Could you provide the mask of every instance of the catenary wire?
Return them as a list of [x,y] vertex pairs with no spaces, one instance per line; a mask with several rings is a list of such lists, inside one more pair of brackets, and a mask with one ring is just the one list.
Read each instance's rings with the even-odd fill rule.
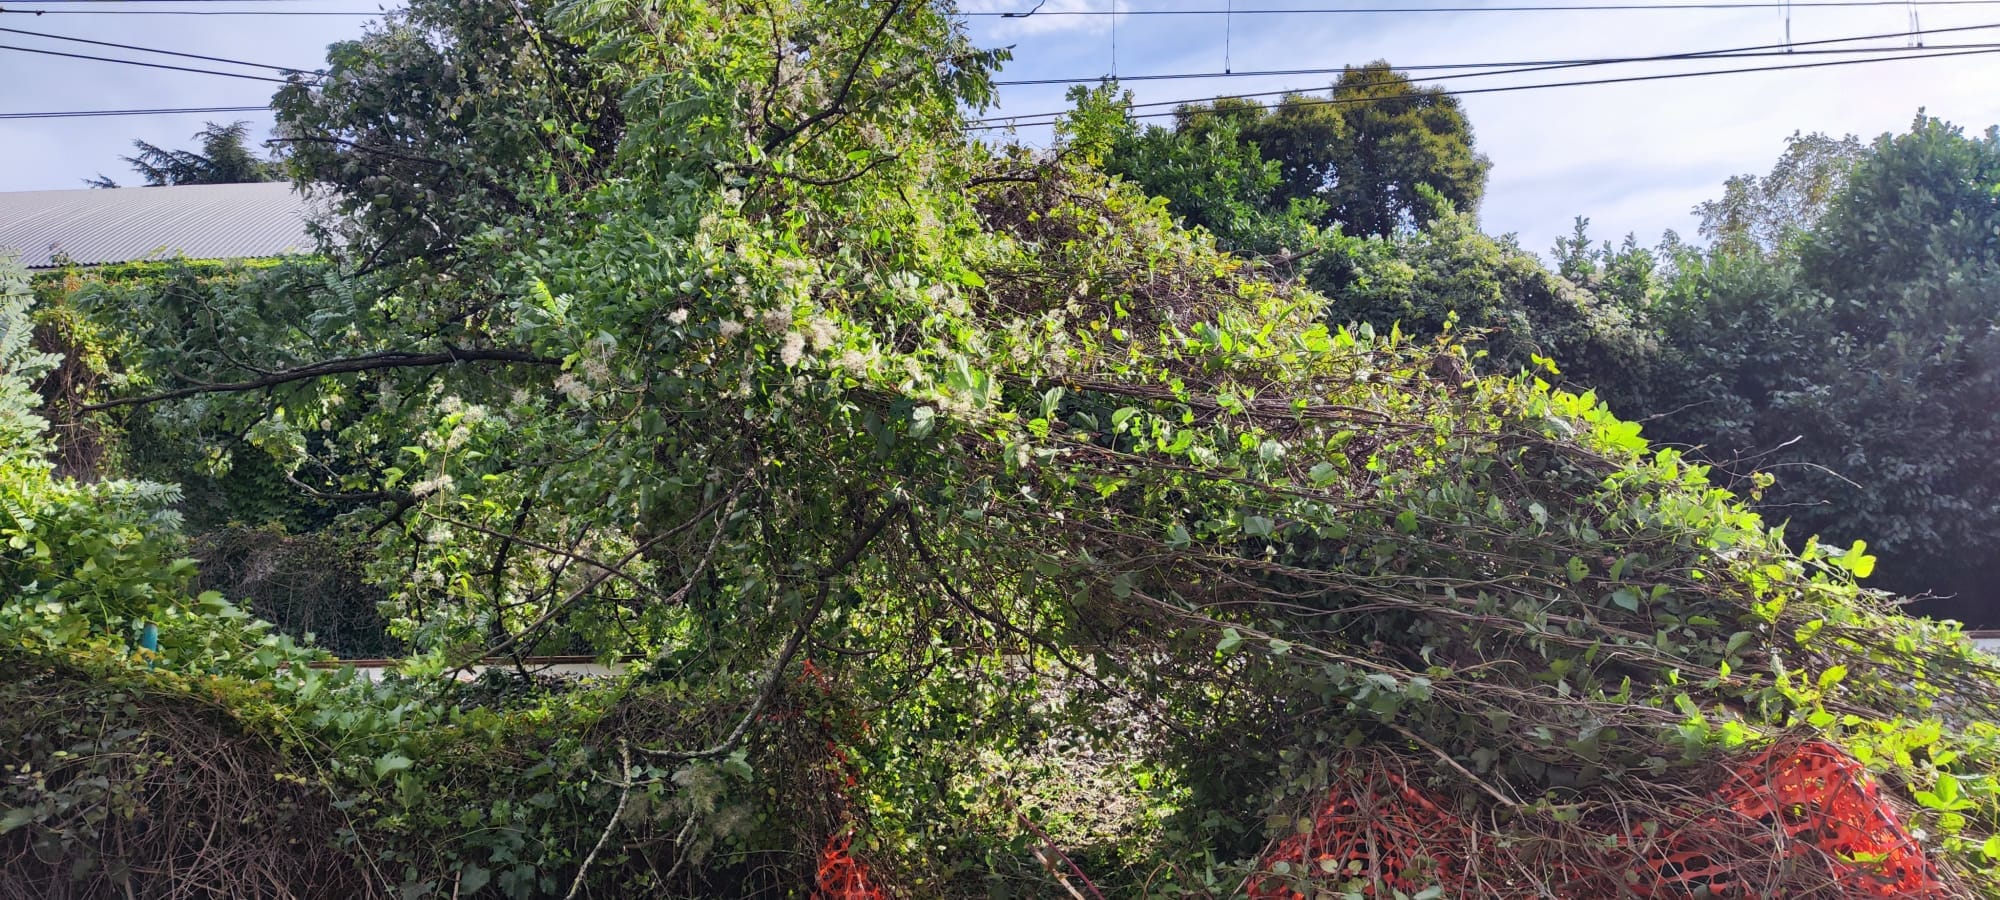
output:
[[116,109],[23,112],[0,112],[0,120],[16,120],[161,115],[234,113],[243,112],[269,112],[270,106],[213,106],[211,107]]
[[1725,0],[1674,0],[1660,3],[1616,3],[1387,6],[1235,9],[1157,9],[1079,10],[981,11],[956,13],[961,16],[1020,20],[1039,17],[1140,16],[1245,16],[1441,13],[1502,13],[1589,11],[1753,10],[1797,8],[1935,7],[2000,5],[2000,0],[1791,0],[1750,0],[1746,2],[1729,2]]
[[[1395,69],[1400,72],[1512,67],[1533,67],[1522,71],[1624,63],[1712,58],[1728,55],[1751,56],[1763,51],[1814,53],[1827,51],[1793,51],[1797,48],[1871,40],[1882,40],[2000,28],[2000,23],[1880,33],[1858,36],[1745,46],[1732,48],[1650,56],[1582,59],[1446,64],[1395,65]],[[1178,80],[1239,77],[1342,74],[1349,66],[1211,73],[1168,73],[1118,77],[1118,81]],[[1105,75],[1088,77],[1000,80],[993,82],[997,87],[1094,83],[1107,80]],[[1895,48],[1851,48],[1834,52],[1873,52]]]
[[209,69],[205,69],[117,58],[0,44],[0,50],[5,50],[101,62],[138,66],[151,68],[283,84],[292,83],[288,79]]
[[10,28],[0,27],[0,32],[56,40],[150,53],[285,72],[317,72],[309,68],[271,65],[213,56],[139,46],[85,38]]
[[[1923,54],[1793,65],[1661,74],[1646,76],[1509,86],[1440,92],[1452,96],[1631,82],[1823,67],[1951,56],[1983,55],[2000,51],[1991,49],[1938,54]],[[202,114],[269,111],[267,106],[216,106],[212,107],[14,112],[0,112],[0,120],[15,120],[150,115]],[[999,124],[968,124],[965,130],[983,130],[1052,124],[1054,119],[1036,122],[1007,122]],[[1373,98],[1347,98],[1309,101],[1303,102],[1315,104],[1370,102]],[[1151,113],[1132,116],[1138,118],[1159,117],[1173,113]],[[1201,102],[1196,99],[1177,102]]]
[[191,10],[187,9],[169,10],[145,9],[70,9],[14,8],[0,7],[0,14],[22,14],[38,16],[51,15],[105,15],[214,16],[324,16],[373,17],[383,15],[385,11],[251,10]]
[[[1430,96],[1462,96],[1569,87],[1616,84],[1735,74],[1821,68],[1898,61],[1992,54],[2000,50],[1968,50],[1945,53],[1918,53],[1858,60],[1850,60],[1645,75],[1440,91]],[[1041,113],[1019,116],[1010,121],[1005,117],[992,117],[976,120],[964,126],[964,130],[985,130],[1053,125],[1066,113]],[[1300,100],[1298,106],[1343,105],[1378,101],[1372,97]],[[1204,102],[1214,98],[1203,97],[1156,103],[1147,105],[1181,105]],[[1156,118],[1177,115],[1176,111],[1129,114],[1129,118]]]

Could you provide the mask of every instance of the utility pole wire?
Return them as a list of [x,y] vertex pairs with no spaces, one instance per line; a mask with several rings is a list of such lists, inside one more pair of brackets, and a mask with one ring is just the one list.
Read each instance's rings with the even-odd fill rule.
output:
[[[1875,63],[2000,53],[2000,49],[1981,49],[1944,53],[1920,53],[1864,59],[1658,74],[1455,90],[1438,91],[1430,96],[1463,96],[1582,86],[1606,85],[1709,76],[1819,68]],[[1019,117],[1016,121],[985,119],[963,126],[966,131],[1054,125],[1065,112],[1041,113]],[[1355,98],[1333,98],[1298,101],[1301,106],[1340,105],[1375,102],[1382,98],[1359,97]],[[1203,97],[1155,103],[1147,105],[1183,105],[1206,102],[1215,98]],[[1177,115],[1176,111],[1130,114],[1128,118],[1155,118]]]
[[268,65],[233,59],[105,41],[4,27],[0,27],[0,32],[121,49],[265,69],[270,69],[282,72],[293,72],[323,74],[323,70],[299,67]]
[[1452,5],[1226,9],[1123,9],[1113,0],[1113,9],[1004,12],[959,12],[960,16],[1009,18],[1112,16],[1115,23],[1117,17],[1143,16],[1326,15],[1430,13],[1489,13],[1712,10],[1748,10],[1798,8],[1830,8],[1909,7],[1913,12],[1917,7],[1938,6],[1983,6],[2000,5],[2000,0],[1752,0],[1748,2],[1728,2],[1724,0],[1677,0],[1661,3],[1632,3],[1524,4],[1493,6]]
[[105,117],[149,115],[202,115],[222,113],[257,112],[270,112],[270,106],[215,106],[209,107],[84,110],[0,113],[0,120],[18,120]]
[[[1759,51],[1808,47],[1873,40],[1890,40],[1907,37],[1911,31],[1893,32],[1777,44],[1763,44],[1720,49],[1645,56],[1441,64],[1394,65],[1398,72],[1509,67],[1534,67],[1521,71],[1531,71],[1610,64],[1715,58],[1733,55],[1750,56]],[[1341,74],[1351,66],[1233,72],[1179,73],[1121,76],[1119,81],[1178,80],[1233,77],[1261,77],[1298,75]],[[1014,86],[1093,83],[1103,80],[1102,76],[1001,80],[993,81],[995,86]],[[1930,29],[1915,32],[1920,35],[2000,29],[2000,23],[1983,24]],[[1856,48],[1845,52],[1872,52],[1907,48]],[[1293,91],[1281,91],[1237,96],[1272,96]]]
[[137,66],[159,69],[284,84],[292,83],[289,79],[189,67],[67,52],[0,44],[0,50],[10,50],[27,53]]

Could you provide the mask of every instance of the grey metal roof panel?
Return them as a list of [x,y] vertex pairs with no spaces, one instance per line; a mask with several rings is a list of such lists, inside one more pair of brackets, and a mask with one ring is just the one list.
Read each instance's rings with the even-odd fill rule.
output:
[[15,192],[0,192],[0,252],[16,255],[29,269],[55,266],[59,258],[86,265],[169,258],[216,259],[264,257],[313,251],[315,244],[306,227],[314,206],[287,182]]

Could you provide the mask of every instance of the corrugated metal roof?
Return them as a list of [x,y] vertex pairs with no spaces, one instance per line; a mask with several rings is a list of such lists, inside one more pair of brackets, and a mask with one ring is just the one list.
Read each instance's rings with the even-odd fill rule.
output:
[[165,258],[220,259],[264,257],[312,251],[316,245],[305,227],[313,206],[286,182],[17,192],[0,192],[0,252],[12,252],[29,268],[51,267],[60,256],[78,264],[91,265]]

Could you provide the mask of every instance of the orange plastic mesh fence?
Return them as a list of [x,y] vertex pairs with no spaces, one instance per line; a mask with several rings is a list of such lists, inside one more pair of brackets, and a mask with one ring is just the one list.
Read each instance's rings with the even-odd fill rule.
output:
[[[868,866],[852,854],[852,835],[844,830],[829,836],[820,853],[813,900],[884,900],[885,894],[871,881]],[[827,753],[826,764],[836,776],[836,781],[828,786],[835,808],[843,810],[840,818],[847,822],[846,828],[852,828],[851,817],[846,814],[846,792],[857,786],[857,767],[834,736],[848,730],[838,728],[830,712],[821,712],[824,717],[818,724],[828,735],[825,744]],[[802,662],[802,686],[823,697],[833,695],[834,687],[830,679],[809,659]]]
[[1432,883],[1455,884],[1463,879],[1450,852],[1433,852],[1432,848],[1468,847],[1469,832],[1462,822],[1393,774],[1384,772],[1349,791],[1335,790],[1306,829],[1303,825],[1278,843],[1264,861],[1264,869],[1281,876],[1251,884],[1250,897],[1286,900],[1308,897],[1292,885],[1363,882],[1362,893],[1373,894],[1377,882],[1408,894]]
[[822,851],[814,900],[882,900],[885,895],[870,882],[867,866],[852,856],[850,852],[851,839],[843,834],[831,837]]
[[1825,872],[1827,884],[1813,884],[1813,896],[1848,898],[1945,896],[1946,890],[1922,849],[1883,801],[1861,764],[1824,742],[1786,742],[1731,767],[1711,804],[1683,812],[1677,820],[1632,830],[1593,860],[1533,858],[1543,844],[1481,833],[1380,765],[1353,783],[1337,787],[1308,823],[1276,842],[1263,861],[1264,876],[1252,882],[1249,895],[1257,900],[1302,900],[1324,890],[1356,891],[1371,897],[1386,888],[1409,895],[1436,884],[1450,896],[1559,896],[1762,897],[1775,883],[1804,872]]

